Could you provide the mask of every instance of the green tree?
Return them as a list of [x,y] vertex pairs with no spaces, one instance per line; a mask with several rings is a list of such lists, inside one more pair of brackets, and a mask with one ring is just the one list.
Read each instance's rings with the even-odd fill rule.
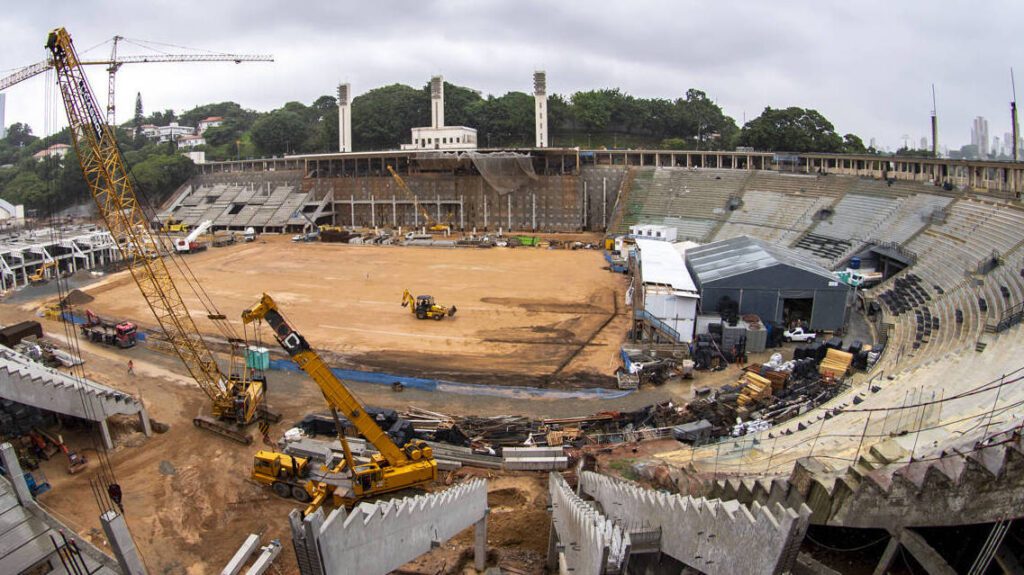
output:
[[132,125],[137,131],[143,123],[144,118],[143,105],[141,96],[141,92],[137,92],[135,104],[135,111],[133,120]]
[[430,118],[429,103],[429,94],[423,90],[418,90],[405,85],[395,84],[368,91],[352,100],[352,120],[353,144],[357,150],[396,149],[400,143],[409,141],[411,128],[429,125]]
[[0,197],[15,205],[22,204],[29,209],[39,209],[47,207],[51,196],[48,192],[46,183],[32,171],[27,169],[19,169],[12,179],[6,183],[0,191]]
[[478,145],[483,146],[495,147],[504,146],[531,146],[534,142],[534,97],[521,92],[509,92],[500,97],[490,97],[471,103],[467,114],[468,124],[478,129]]
[[868,152],[862,140],[859,136],[849,133],[843,136],[842,153],[854,154],[865,153]]
[[299,114],[294,111],[282,110],[276,110],[262,117],[255,122],[252,129],[252,137],[257,149],[261,154],[269,156],[291,153],[306,141],[309,132],[307,124]]
[[7,143],[14,147],[24,147],[38,140],[32,133],[31,127],[27,124],[18,122],[11,125],[8,129],[5,139]]
[[[470,111],[473,105],[483,100],[481,96],[477,91],[445,82],[444,86],[445,106],[445,124],[452,126],[474,126]],[[429,82],[424,89],[429,98]]]
[[690,140],[697,149],[706,149],[715,148],[724,149],[731,146],[738,129],[733,119],[725,115],[721,108],[702,91],[697,89],[688,89],[685,98],[676,100],[672,117],[672,135]]
[[793,107],[782,109],[773,109],[767,106],[762,114],[745,125],[740,135],[740,144],[766,151],[811,152],[841,152],[843,143],[842,138],[836,133],[832,124],[816,110]]

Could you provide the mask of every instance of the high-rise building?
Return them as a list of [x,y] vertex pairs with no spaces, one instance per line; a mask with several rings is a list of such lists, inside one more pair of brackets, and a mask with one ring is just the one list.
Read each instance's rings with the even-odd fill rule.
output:
[[0,139],[5,138],[6,136],[5,111],[5,94],[0,93]]
[[972,121],[971,138],[971,144],[976,147],[978,154],[983,157],[988,155],[989,149],[988,122],[984,117],[978,116]]
[[926,150],[929,148],[928,143],[928,138],[923,136],[920,139],[920,148],[918,148],[922,150]]
[[1000,156],[1003,152],[1000,139],[997,135],[992,138],[992,144],[990,149],[992,154],[996,156]]
[[871,137],[869,141],[869,147],[873,149],[877,149],[877,142],[875,137]]

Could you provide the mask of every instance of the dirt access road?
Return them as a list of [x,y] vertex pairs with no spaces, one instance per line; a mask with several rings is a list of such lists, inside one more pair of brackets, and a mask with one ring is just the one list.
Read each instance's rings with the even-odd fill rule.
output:
[[[263,291],[272,295],[295,326],[314,347],[330,352],[330,362],[343,366],[476,383],[549,386],[610,386],[629,321],[624,311],[625,277],[605,270],[601,252],[590,250],[551,250],[531,248],[466,249],[293,243],[285,236],[265,236],[256,242],[209,250],[186,257],[186,262],[224,314],[233,319],[258,300]],[[122,271],[84,290],[97,299],[88,306],[103,316],[131,319],[146,327],[154,326],[151,315],[130,277]],[[458,307],[456,316],[440,321],[418,320],[399,303],[405,287],[415,294],[433,294],[440,304]],[[202,309],[191,291],[181,291],[204,333],[216,333],[197,311]],[[276,348],[266,328],[263,339]]]

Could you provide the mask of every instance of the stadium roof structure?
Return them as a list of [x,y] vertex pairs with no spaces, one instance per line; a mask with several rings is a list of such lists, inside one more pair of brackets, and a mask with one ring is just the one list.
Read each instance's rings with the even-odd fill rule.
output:
[[747,236],[740,236],[690,249],[686,251],[686,258],[693,272],[702,284],[749,273],[781,264],[805,271],[835,281],[831,272],[813,261],[790,250],[769,244]]

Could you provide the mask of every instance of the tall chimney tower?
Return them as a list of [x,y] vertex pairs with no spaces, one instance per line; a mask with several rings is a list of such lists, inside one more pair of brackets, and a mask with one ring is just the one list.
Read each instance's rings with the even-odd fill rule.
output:
[[443,77],[439,75],[431,78],[430,88],[431,96],[431,116],[432,122],[431,127],[436,129],[444,127],[444,82]]
[[534,78],[535,116],[535,147],[542,148],[548,147],[548,130],[546,84],[546,73],[543,71],[534,71]]
[[351,85],[348,83],[338,85],[338,110],[339,132],[339,152],[352,152],[351,122],[351,108],[350,99]]

